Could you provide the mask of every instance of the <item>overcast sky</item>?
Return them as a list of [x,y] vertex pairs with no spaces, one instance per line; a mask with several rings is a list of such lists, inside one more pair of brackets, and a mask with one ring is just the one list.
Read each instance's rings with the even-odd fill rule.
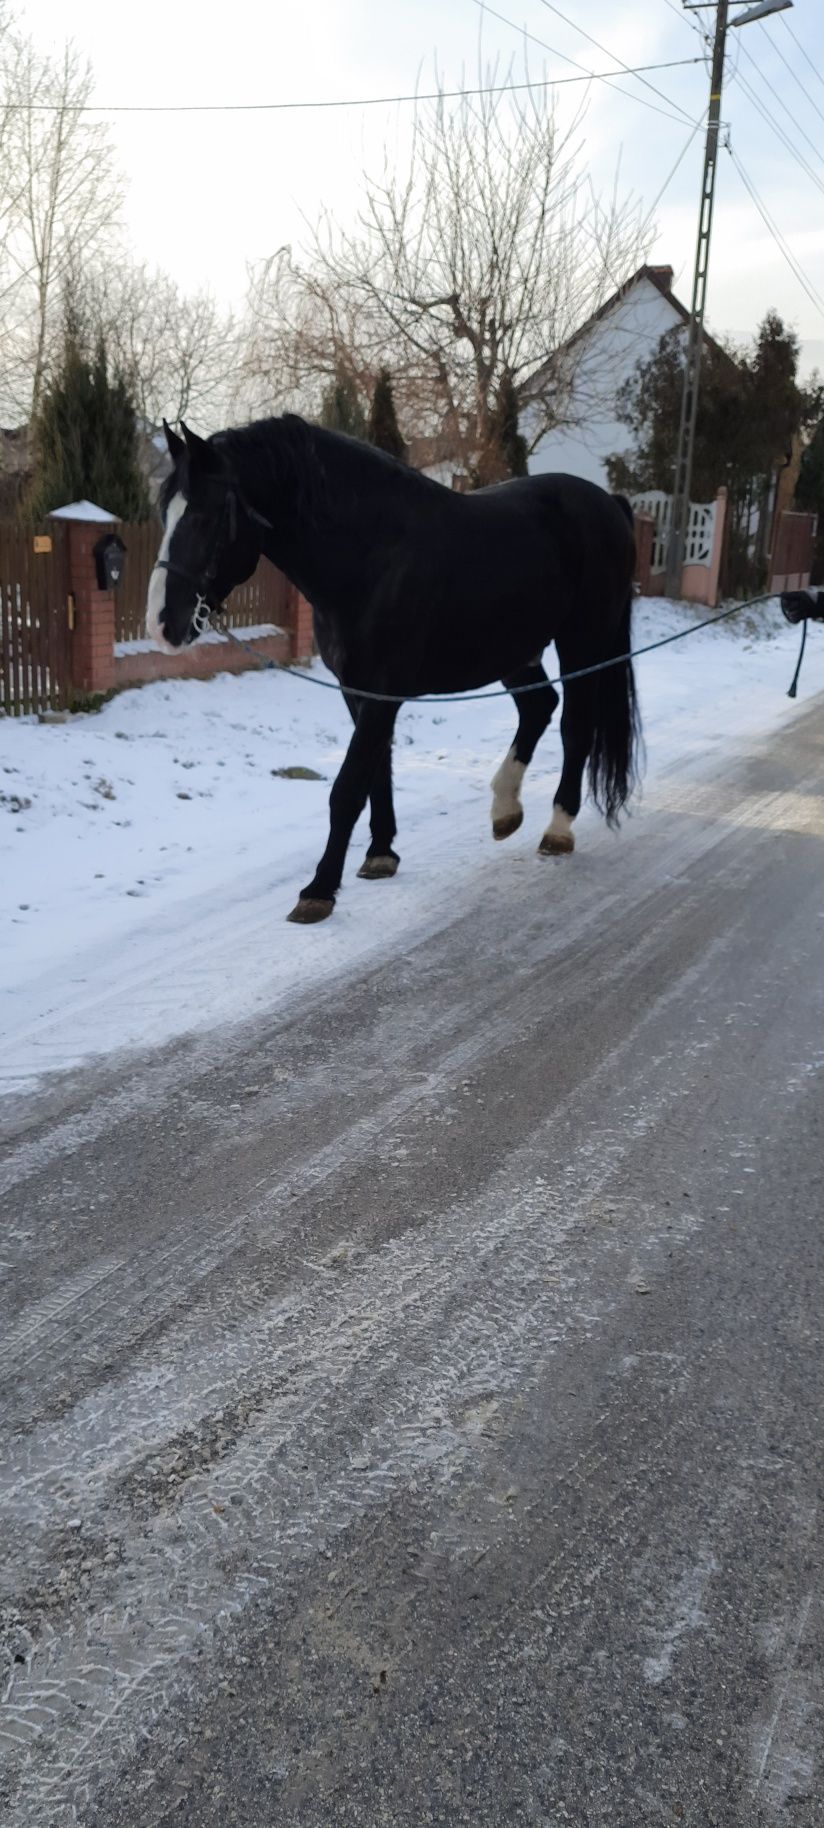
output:
[[[267,0],[139,0],[30,0],[16,15],[43,48],[56,48],[68,33],[92,61],[100,104],[299,101],[393,95],[431,86],[435,60],[447,87],[476,80],[481,17],[477,0]],[[112,132],[128,181],[127,225],[136,253],[169,269],[187,287],[209,284],[222,299],[242,298],[247,263],[301,237],[324,204],[346,221],[355,214],[360,171],[380,164],[384,144],[402,151],[411,110],[402,104],[319,113],[112,116]],[[734,150],[812,288],[824,297],[824,7],[820,0],[797,0],[793,10],[731,33],[723,108]],[[600,42],[600,50],[542,0],[493,0],[498,15],[483,14],[483,59],[523,63],[523,27],[545,43],[528,45],[531,75],[553,78],[577,74],[566,57],[591,70],[703,56],[695,25],[715,18],[711,9],[685,14],[680,0],[561,0],[561,9]],[[651,205],[708,102],[708,71],[704,62],[647,75],[666,101],[634,79],[620,78],[625,95],[599,82],[592,85],[584,129],[584,152],[597,185],[609,187],[620,159],[620,185]],[[824,363],[824,310],[809,300],[764,224],[727,154],[720,165],[707,313],[714,331],[746,337],[771,305],[796,327],[805,345],[805,366]],[[689,303],[704,135],[697,133],[657,210],[658,232],[650,258],[674,266],[678,294]],[[580,88],[558,88],[562,120],[580,98]],[[790,148],[760,113],[742,82],[773,116]]]

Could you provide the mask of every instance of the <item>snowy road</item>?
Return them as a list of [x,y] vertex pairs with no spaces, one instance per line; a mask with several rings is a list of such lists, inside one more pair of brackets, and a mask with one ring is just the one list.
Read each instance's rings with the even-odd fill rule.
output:
[[[280,674],[164,684],[120,695],[97,715],[53,727],[0,718],[0,927],[10,938],[0,950],[0,1095],[32,1088],[44,1073],[66,1071],[118,1048],[145,1048],[217,1025],[283,1009],[295,995],[394,955],[499,888],[514,901],[535,892],[543,906],[555,893],[534,854],[559,780],[561,751],[557,721],[543,739],[525,781],[525,826],[515,839],[498,848],[489,841],[490,780],[513,738],[515,721],[512,701],[406,706],[399,717],[395,747],[396,801],[402,869],[396,894],[376,902],[374,885],[359,883],[354,872],[368,841],[365,819],[357,830],[334,920],[310,936],[284,924],[299,886],[310,879],[326,839],[328,791],[352,729],[339,695]],[[812,628],[798,704],[785,698],[799,643],[774,603],[639,660],[637,670],[648,754],[644,810],[668,810],[675,782],[699,781],[709,791],[720,759],[796,720],[803,704],[824,689],[824,630]],[[690,626],[703,613],[653,599],[635,606],[634,646]],[[605,843],[598,817],[588,808],[580,821],[582,847]],[[308,768],[317,779],[289,779],[281,770]]]
[[[70,1005],[54,957],[52,1010],[32,962],[42,1052],[9,1046],[8,1086],[61,1061],[73,1070],[3,1101],[0,1315],[2,1614],[0,1820],[17,1828],[305,1825],[552,1824],[811,1828],[822,1819],[824,1723],[820,1420],[824,1403],[824,700],[794,706],[770,736],[721,747],[685,703],[647,719],[659,752],[641,811],[617,840],[589,819],[576,858],[542,865],[525,842],[477,856],[456,791],[447,833],[409,821],[433,868],[430,906],[416,887],[404,933],[403,872],[425,871],[412,842],[395,883],[353,886],[298,987],[258,976],[263,1014],[227,1002],[231,1029],[138,1003],[143,986],[162,983],[163,927],[133,1002],[160,1048],[78,1064],[87,1047],[83,996]],[[262,924],[263,884],[216,954],[227,977]],[[272,947],[293,946],[294,930],[270,920]],[[106,1021],[119,985],[114,970],[100,992]],[[347,968],[335,970],[329,948],[337,929]],[[737,707],[725,674],[727,735]]]

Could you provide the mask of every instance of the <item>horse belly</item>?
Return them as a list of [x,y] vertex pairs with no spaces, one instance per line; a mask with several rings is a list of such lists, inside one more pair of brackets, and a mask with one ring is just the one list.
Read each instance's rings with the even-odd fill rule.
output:
[[491,600],[484,595],[455,604],[452,614],[437,619],[426,647],[425,668],[429,691],[457,692],[473,690],[505,677],[538,659],[553,637],[558,618],[553,615],[547,596],[535,601],[538,592],[518,592],[517,580],[513,589],[496,593]]

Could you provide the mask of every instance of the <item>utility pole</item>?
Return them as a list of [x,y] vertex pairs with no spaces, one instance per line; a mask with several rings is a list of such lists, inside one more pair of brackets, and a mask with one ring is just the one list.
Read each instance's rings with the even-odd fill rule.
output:
[[764,0],[728,21],[729,0],[717,0],[708,119],[705,146],[698,234],[674,477],[672,509],[668,543],[665,590],[668,596],[680,596],[689,511],[708,272],[718,150],[722,85],[728,24],[737,27],[792,6],[793,0]]
[[728,0],[718,0],[711,76],[709,109],[704,159],[697,245],[674,478],[672,510],[667,555],[666,594],[673,597],[680,596],[689,509],[708,271],[718,149],[721,99],[728,18]]

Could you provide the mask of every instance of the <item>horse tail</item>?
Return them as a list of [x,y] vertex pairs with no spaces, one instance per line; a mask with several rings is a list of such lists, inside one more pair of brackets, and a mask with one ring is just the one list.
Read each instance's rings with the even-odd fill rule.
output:
[[[615,826],[638,781],[641,755],[641,723],[632,662],[630,658],[633,591],[631,574],[624,607],[608,651],[602,658],[616,662],[596,674],[594,735],[589,757],[589,780],[593,799],[611,826]],[[634,520],[631,505],[623,496],[615,498],[633,526]]]

